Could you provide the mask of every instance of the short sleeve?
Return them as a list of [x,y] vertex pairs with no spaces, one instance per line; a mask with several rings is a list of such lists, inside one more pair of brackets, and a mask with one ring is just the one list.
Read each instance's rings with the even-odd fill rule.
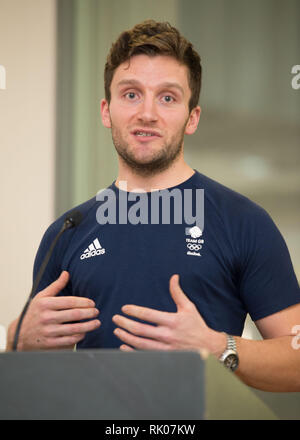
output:
[[[66,230],[59,239],[54,248],[45,270],[37,288],[36,293],[42,290],[48,286],[59,277],[61,273],[64,269],[62,265],[63,258],[68,241],[73,233],[73,230]],[[59,219],[48,228],[43,237],[40,244],[35,258],[33,272],[33,281],[35,280],[39,270],[50,247],[60,230],[63,224],[63,220]],[[69,294],[68,285],[64,290],[60,292],[60,295],[65,295]]]
[[247,230],[242,239],[242,245],[239,250],[244,254],[240,256],[242,264],[240,283],[240,295],[251,318],[255,321],[293,305],[300,303],[300,293],[299,286],[287,246],[283,237],[268,213],[258,206],[247,220]]

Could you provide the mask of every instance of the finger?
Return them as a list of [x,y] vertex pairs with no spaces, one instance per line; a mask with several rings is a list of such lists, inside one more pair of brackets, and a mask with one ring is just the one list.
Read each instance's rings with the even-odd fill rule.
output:
[[181,288],[179,282],[179,274],[175,274],[171,276],[169,283],[169,289],[173,300],[177,306],[177,308],[184,308],[186,305],[191,303],[191,302]]
[[95,318],[99,315],[99,310],[95,308],[89,307],[91,308],[77,308],[65,310],[59,310],[51,311],[45,314],[44,319],[48,324],[55,323],[61,323],[59,324],[65,323]]
[[85,334],[79,334],[77,335],[66,336],[58,337],[48,338],[43,342],[43,346],[44,346],[48,349],[58,349],[56,348],[65,349],[72,349],[74,346],[76,344],[85,338]]
[[42,297],[51,297],[57,295],[59,292],[65,288],[68,282],[70,277],[68,272],[67,271],[63,271],[59,277],[58,279],[53,282],[43,290],[37,294],[37,296]]
[[112,319],[115,324],[119,327],[121,327],[127,331],[131,333],[136,335],[154,339],[159,338],[160,340],[161,330],[161,329],[155,326],[141,323],[135,321],[119,315],[114,315]]
[[114,334],[123,342],[127,345],[128,345],[137,349],[144,350],[170,350],[170,346],[167,344],[157,341],[150,339],[143,338],[133,335],[129,333],[124,330],[118,328],[114,330]]
[[171,317],[173,314],[169,312],[164,312],[149,308],[133,305],[126,305],[121,308],[122,312],[128,315],[139,319],[144,321],[148,321],[154,323],[158,325],[167,325],[170,323]]
[[128,352],[133,351],[135,351],[135,349],[127,345],[123,344],[120,346],[120,350]]
[[96,319],[94,320],[93,320],[81,323],[69,324],[60,325],[61,329],[60,330],[61,337],[62,336],[73,334],[80,334],[89,332],[97,329],[101,324],[100,320]]
[[49,308],[53,310],[63,310],[85,308],[95,308],[95,304],[94,301],[88,298],[83,297],[69,296],[63,296],[59,297],[53,297],[45,298],[43,299],[44,305],[45,308]]
[[50,338],[58,338],[64,336],[71,336],[83,334],[94,330],[98,328],[102,323],[98,320],[92,320],[87,322],[70,324],[55,324],[48,327],[46,332],[45,337]]

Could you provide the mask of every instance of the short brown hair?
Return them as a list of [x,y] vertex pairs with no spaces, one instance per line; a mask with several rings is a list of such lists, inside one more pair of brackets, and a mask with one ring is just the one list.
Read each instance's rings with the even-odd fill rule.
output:
[[128,30],[123,32],[112,46],[107,58],[104,73],[105,95],[107,101],[110,102],[111,96],[110,88],[114,73],[117,67],[124,62],[130,59],[133,55],[144,54],[149,56],[162,55],[171,56],[184,65],[188,67],[189,76],[188,78],[191,91],[191,97],[189,103],[189,111],[198,105],[200,93],[202,72],[200,56],[194,49],[192,44],[181,35],[179,31],[167,22],[156,22],[153,20],[147,20]]

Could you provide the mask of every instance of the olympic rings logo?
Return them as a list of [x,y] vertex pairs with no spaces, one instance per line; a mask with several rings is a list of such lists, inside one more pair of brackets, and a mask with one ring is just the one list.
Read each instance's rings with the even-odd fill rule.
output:
[[202,245],[194,244],[189,243],[187,246],[189,250],[198,251],[202,248]]

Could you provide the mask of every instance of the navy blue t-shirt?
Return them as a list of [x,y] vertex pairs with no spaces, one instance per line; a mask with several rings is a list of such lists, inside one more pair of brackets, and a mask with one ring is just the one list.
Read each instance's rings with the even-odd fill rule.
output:
[[[114,183],[105,191],[76,208],[82,212],[83,220],[77,227],[64,232],[55,249],[39,286],[40,291],[58,278],[62,270],[70,272],[70,283],[60,294],[92,298],[100,312],[101,327],[87,334],[84,340],[78,344],[78,348],[118,348],[122,343],[113,333],[115,325],[112,321],[112,315],[121,313],[121,307],[126,304],[135,304],[163,311],[176,312],[176,307],[169,293],[169,279],[174,274],[179,274],[181,288],[195,305],[209,327],[235,335],[241,335],[247,313],[255,321],[300,302],[300,292],[287,247],[280,233],[270,217],[263,209],[245,197],[195,171],[192,177],[181,184],[164,192],[168,195],[172,192],[183,197],[159,198],[161,205],[154,205],[152,199],[153,193],[137,194],[118,189]],[[34,271],[35,276],[52,241],[60,229],[66,216],[66,213],[53,223],[45,233],[36,256]],[[193,194],[193,215],[187,216],[187,204],[185,195]],[[103,224],[106,216],[110,223]],[[163,206],[170,207],[163,213]],[[181,202],[181,216],[178,210]],[[204,197],[201,203],[201,193]]]

